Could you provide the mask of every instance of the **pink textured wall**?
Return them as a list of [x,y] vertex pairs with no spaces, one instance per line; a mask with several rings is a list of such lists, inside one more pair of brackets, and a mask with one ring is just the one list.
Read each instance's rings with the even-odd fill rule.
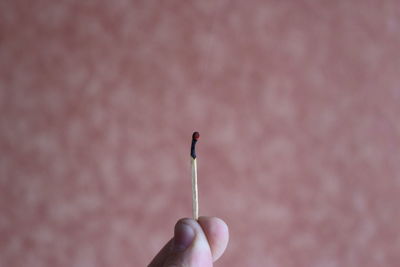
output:
[[177,218],[191,215],[189,150],[191,131],[198,130],[202,136],[198,146],[201,214],[222,217],[230,226],[231,240],[226,253],[215,266],[321,267],[400,266],[400,208],[400,3],[394,0],[282,1],[197,0],[193,1],[98,1],[2,0],[0,8],[0,267],[39,267],[144,266],[170,237]]

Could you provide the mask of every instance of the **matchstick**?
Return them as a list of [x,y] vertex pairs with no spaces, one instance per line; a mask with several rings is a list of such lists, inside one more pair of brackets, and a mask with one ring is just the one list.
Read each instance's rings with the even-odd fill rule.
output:
[[197,141],[198,140],[200,136],[198,132],[194,132],[192,136],[191,150],[190,155],[191,153],[191,159],[192,179],[192,206],[193,218],[194,220],[198,220],[199,214],[199,205],[198,194],[197,173],[197,169],[196,152],[195,148]]

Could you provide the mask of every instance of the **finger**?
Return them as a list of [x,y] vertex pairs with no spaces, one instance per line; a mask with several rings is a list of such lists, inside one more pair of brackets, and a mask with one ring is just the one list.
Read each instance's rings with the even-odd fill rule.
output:
[[150,264],[149,267],[174,266],[190,266],[188,267],[198,266],[205,267],[212,266],[212,262],[216,260],[221,256],[225,249],[229,238],[228,227],[222,220],[214,217],[200,217],[198,222],[192,219],[182,219],[178,221],[175,227],[175,231],[174,238],[170,240],[158,254]]
[[206,236],[211,249],[213,261],[215,261],[222,255],[226,248],[229,240],[229,232],[228,227],[224,221],[218,218],[214,217],[199,217],[198,221],[202,228]]
[[212,267],[212,256],[210,247],[208,243],[206,235],[198,222],[192,219],[180,219],[175,227],[175,233],[174,235],[172,249],[164,264],[165,267],[184,267]]

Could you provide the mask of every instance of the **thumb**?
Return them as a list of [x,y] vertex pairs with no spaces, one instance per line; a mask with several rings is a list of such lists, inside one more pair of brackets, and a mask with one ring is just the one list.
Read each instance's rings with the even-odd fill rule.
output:
[[198,222],[192,219],[183,219],[178,221],[175,226],[174,235],[172,242],[171,250],[164,264],[165,267],[212,267],[213,259],[211,249],[206,236]]

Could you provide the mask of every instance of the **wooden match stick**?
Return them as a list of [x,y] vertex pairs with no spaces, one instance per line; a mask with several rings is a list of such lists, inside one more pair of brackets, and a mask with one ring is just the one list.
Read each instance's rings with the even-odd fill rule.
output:
[[191,150],[190,155],[191,153],[191,159],[192,179],[192,206],[193,218],[194,220],[198,220],[199,214],[199,205],[198,194],[197,173],[197,169],[196,152],[195,148],[197,141],[198,140],[200,136],[198,132],[194,132],[192,136]]

